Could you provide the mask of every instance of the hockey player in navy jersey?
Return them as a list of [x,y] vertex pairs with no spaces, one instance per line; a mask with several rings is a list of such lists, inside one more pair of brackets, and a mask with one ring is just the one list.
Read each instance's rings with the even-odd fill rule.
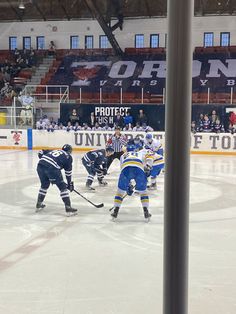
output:
[[88,152],[83,156],[82,161],[82,162],[88,173],[88,175],[86,183],[86,188],[89,190],[95,190],[92,186],[92,184],[94,180],[94,176],[97,175],[97,180],[98,178],[99,185],[104,186],[108,184],[105,180],[104,182],[104,177],[107,173],[107,157],[112,156],[110,155],[114,154],[114,150],[111,146],[107,146],[106,149],[94,150]]
[[130,140],[127,145],[126,150],[127,150],[121,158],[121,172],[119,177],[118,186],[117,192],[114,199],[114,211],[111,215],[113,219],[116,219],[125,194],[132,195],[133,191],[131,184],[131,180],[134,180],[136,184],[135,189],[140,195],[140,199],[142,204],[145,219],[149,220],[151,216],[148,209],[149,207],[149,198],[146,191],[147,187],[147,173],[149,174],[152,167],[153,161],[153,157],[145,152],[145,154],[141,151],[135,153],[136,146],[132,140]]
[[144,145],[144,140],[142,139],[137,135],[133,140],[135,145],[135,151],[139,151],[143,149]]
[[[77,209],[72,208],[69,194],[69,190],[71,192],[75,189],[72,180],[72,167],[73,159],[71,155],[72,151],[71,145],[65,144],[61,150],[46,150],[40,151],[38,155],[40,159],[38,163],[37,170],[38,175],[41,183],[41,186],[39,191],[38,196],[36,207],[36,212],[38,212],[45,207],[44,200],[48,189],[51,183],[56,185],[60,191],[60,195],[65,205],[65,209],[67,214],[73,214],[73,215],[77,213]],[[61,171],[64,168],[67,181],[67,183],[64,182]]]

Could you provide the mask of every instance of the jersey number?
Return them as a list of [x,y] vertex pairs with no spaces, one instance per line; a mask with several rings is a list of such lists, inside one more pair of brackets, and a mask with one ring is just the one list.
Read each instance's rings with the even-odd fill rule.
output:
[[58,157],[63,154],[62,152],[58,150],[59,151],[54,151],[50,154],[54,157]]

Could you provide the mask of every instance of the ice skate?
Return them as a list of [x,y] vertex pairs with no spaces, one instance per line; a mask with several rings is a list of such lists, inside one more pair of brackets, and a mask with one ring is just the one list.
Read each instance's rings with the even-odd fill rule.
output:
[[70,206],[67,206],[65,207],[66,213],[68,217],[77,215],[78,214],[77,209],[75,209]]
[[37,201],[35,213],[37,213],[43,210],[46,206],[45,204],[38,202]]
[[148,187],[149,190],[156,190],[157,188],[157,184],[155,183],[151,183]]
[[111,214],[112,220],[112,221],[116,221],[116,220],[118,216],[119,208],[117,207],[113,210],[115,211]]
[[144,208],[144,217],[146,222],[149,222],[152,215],[150,214],[147,208]]
[[108,182],[103,180],[99,180],[99,185],[102,186],[107,186],[108,184]]
[[89,191],[95,191],[95,187],[94,189],[90,184],[86,183],[86,190]]

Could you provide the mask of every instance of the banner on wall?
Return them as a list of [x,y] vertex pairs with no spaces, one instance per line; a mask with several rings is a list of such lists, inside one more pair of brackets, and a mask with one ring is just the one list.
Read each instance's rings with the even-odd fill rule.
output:
[[[106,92],[118,92],[121,87],[126,91],[135,92],[139,91],[142,86],[146,92],[158,94],[162,94],[165,86],[166,72],[166,56],[163,54],[154,54],[142,55],[138,54],[125,56],[122,60],[108,56],[91,56],[71,55],[64,57],[57,71],[50,81],[50,85],[59,85],[57,84],[69,85],[72,92],[78,92],[81,87],[86,91],[98,91],[100,87]],[[213,54],[195,54],[192,67],[193,83],[193,92],[203,92],[210,88],[215,91],[220,92],[228,92],[230,88],[236,85],[236,57],[235,53],[221,55],[212,53]]]
[[[99,131],[101,132],[83,131],[76,132],[56,131],[52,132],[33,130],[33,147],[36,148],[49,147],[53,147],[57,148],[61,147],[66,143],[72,145],[74,149],[83,150],[95,149],[104,148],[109,136],[113,134],[113,132],[109,132]],[[197,133],[191,135],[191,152],[208,153],[236,153],[236,134],[234,135],[227,133],[218,134],[212,133]],[[129,132],[125,133],[128,139],[133,138],[138,135],[142,138],[145,138],[145,133],[139,132]],[[159,139],[164,147],[164,132],[153,132],[154,138]]]
[[26,148],[27,146],[27,130],[17,130],[11,129],[13,130],[5,129],[1,129],[0,132],[0,147],[3,148]]
[[[108,132],[102,131],[95,132],[91,131],[68,132],[63,130],[59,131],[49,132],[45,130],[34,130],[30,132],[26,130],[0,129],[0,148],[20,148],[18,149],[34,147],[32,149],[51,148],[60,148],[67,143],[71,145],[76,150],[80,150],[99,149],[104,148],[108,139],[113,134],[112,130]],[[198,133],[194,134],[191,134],[191,151],[197,153],[205,153],[212,154],[210,153],[236,154],[236,134],[224,133],[217,134],[213,133]],[[124,132],[128,139],[136,137],[137,135],[144,139],[146,133],[142,132]],[[164,142],[165,132],[153,132],[153,136],[161,141],[164,147]]]
[[114,120],[118,113],[122,116],[126,116],[127,112],[130,112],[134,119],[134,125],[135,123],[140,109],[142,109],[146,115],[148,119],[148,124],[155,130],[164,130],[164,119],[165,110],[164,106],[155,104],[135,105],[137,104],[128,105],[116,104],[76,104],[60,103],[60,121],[65,124],[67,124],[71,113],[74,108],[77,112],[80,118],[80,124],[84,122],[89,123],[90,116],[93,111],[96,117],[96,121],[103,125],[107,123],[113,126]]

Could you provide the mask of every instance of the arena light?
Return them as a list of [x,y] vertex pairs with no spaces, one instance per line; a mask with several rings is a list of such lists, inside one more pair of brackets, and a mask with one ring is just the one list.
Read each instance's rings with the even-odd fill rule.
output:
[[18,8],[22,10],[26,9],[25,8],[24,2],[22,0],[19,4]]

